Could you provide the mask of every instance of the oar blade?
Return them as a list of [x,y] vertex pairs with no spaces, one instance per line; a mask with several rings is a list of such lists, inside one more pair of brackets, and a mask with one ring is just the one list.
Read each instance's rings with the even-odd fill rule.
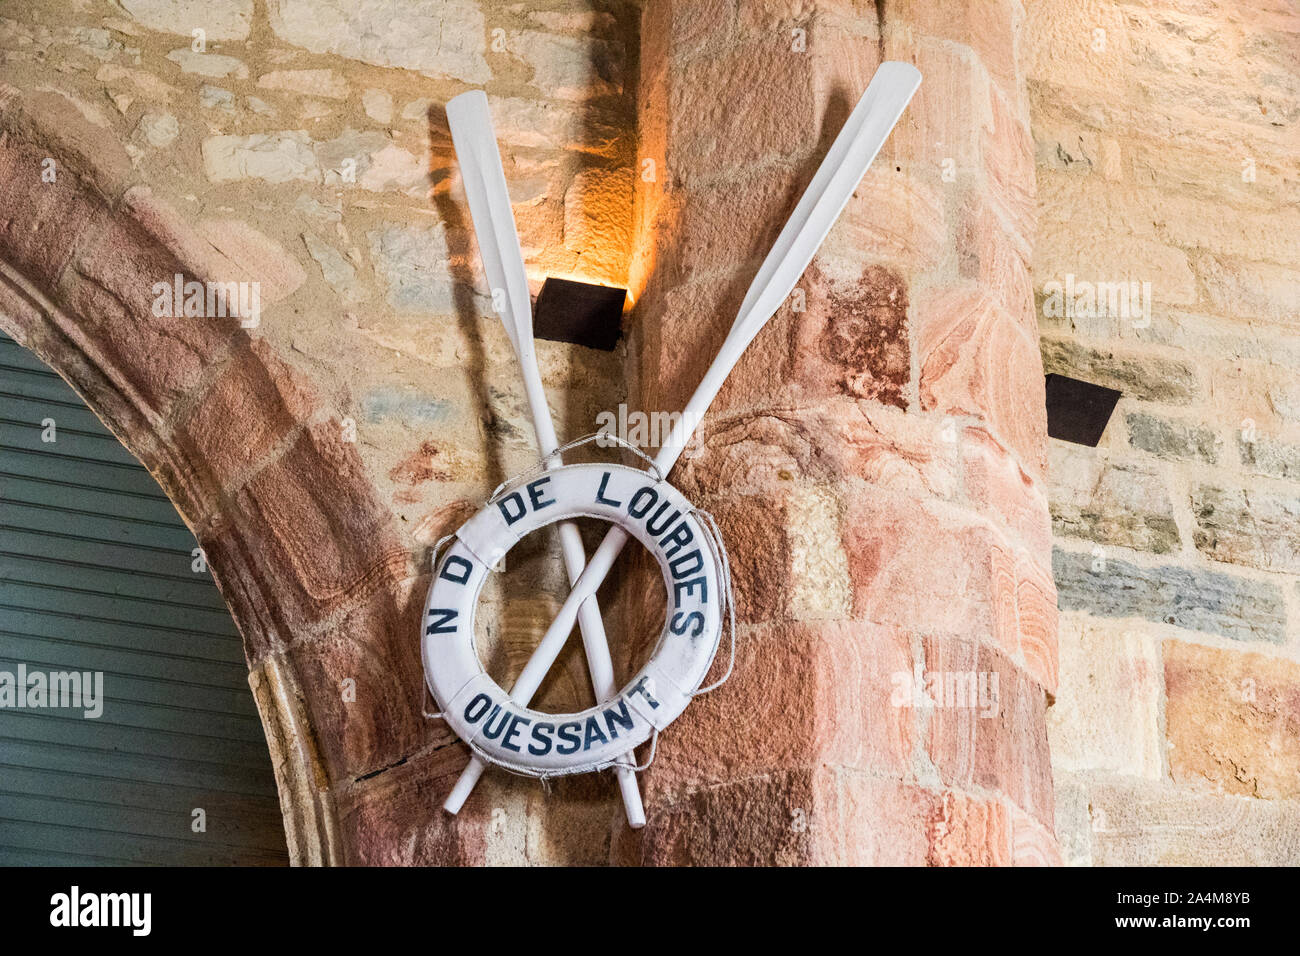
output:
[[881,65],[838,135],[749,287],[728,340],[737,346],[737,356],[789,296],[921,83],[921,74],[913,65],[889,60]]
[[481,89],[458,95],[447,103],[446,112],[470,210],[481,259],[492,295],[494,308],[498,311],[517,354],[532,353],[532,323],[530,298],[523,258],[486,94]]

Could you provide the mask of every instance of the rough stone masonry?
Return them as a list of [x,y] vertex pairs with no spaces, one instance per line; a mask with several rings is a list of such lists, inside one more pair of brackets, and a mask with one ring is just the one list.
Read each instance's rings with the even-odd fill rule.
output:
[[1073,274],[1078,280],[1150,282],[1152,300],[1146,314],[1096,309],[1067,318],[1039,313],[1045,368],[1122,389],[1123,396],[1098,450],[1051,442],[1049,466],[1055,573],[1061,608],[1061,690],[1049,717],[1057,795],[1057,830],[1067,862],[1078,864],[1296,864],[1300,857],[1300,561],[1300,199],[1297,184],[1300,106],[1300,10],[1287,2],[1071,4],[1041,0],[1029,4],[1019,50],[1028,77],[1039,196],[1039,236],[1032,261],[1035,291]]
[[[894,863],[1219,862],[1235,854],[1282,862],[1296,859],[1297,408],[1295,211],[1296,16],[1279,0],[1233,4],[1020,1],[462,0],[82,0],[72,5],[13,0],[0,11],[0,324],[66,377],[155,475],[198,536],[242,634],[276,772],[296,863]],[[627,830],[609,778],[573,778],[552,789],[491,771],[458,818],[438,808],[468,755],[441,723],[424,719],[416,638],[431,546],[536,455],[518,373],[483,284],[441,106],[465,88],[487,88],[532,281],[553,275],[628,287],[634,301],[613,354],[542,341],[538,357],[561,437],[593,432],[602,412],[678,410],[720,343],[745,285],[852,102],[884,57],[915,62],[926,78],[919,94],[793,297],[743,359],[672,479],[719,518],[734,561],[741,626],[736,676],[672,726],[644,783],[649,826]],[[479,606],[484,662],[503,683],[518,671],[560,602],[563,572],[548,541],[526,541]],[[1045,437],[1043,367],[1120,387],[1125,394],[1100,450],[1069,448]],[[1069,274],[1091,281],[1150,281],[1154,302],[1147,322],[1045,318],[1035,292]],[[260,321],[154,314],[152,285],[180,274],[186,281],[258,283]],[[625,675],[662,604],[633,554],[604,608]],[[536,704],[560,712],[591,704],[579,642],[573,640]],[[998,688],[995,710],[898,690],[935,677]]]
[[[138,1],[51,13],[38,3],[15,9],[5,23],[6,296],[5,325],[69,378],[155,473],[197,533],[243,634],[279,778],[293,857],[302,862],[1052,862],[1056,856],[1044,710],[1055,683],[1055,602],[1049,562],[1042,382],[1028,279],[1034,179],[1025,85],[1012,57],[1018,8],[984,3],[938,19],[921,4],[791,6],[712,3],[537,7],[223,2],[185,10]],[[737,678],[673,729],[646,784],[651,823],[642,835],[621,828],[606,780],[573,780],[549,800],[539,788],[496,775],[458,819],[434,809],[466,757],[442,726],[421,718],[414,635],[429,546],[533,454],[513,365],[480,284],[438,104],[468,85],[486,84],[494,101],[517,217],[535,276],[567,274],[625,284],[637,299],[624,348],[610,357],[546,344],[540,357],[563,430],[571,435],[624,398],[641,408],[676,408],[719,339],[736,294],[848,105],[884,56],[914,60],[931,80],[803,283],[800,302],[766,329],[722,396],[678,481],[719,515],[736,557],[743,642]],[[560,575],[540,546],[511,570],[531,587],[500,586],[482,609],[490,664],[509,675],[555,607]],[[260,323],[153,315],[147,295],[161,275],[260,283]],[[892,699],[898,673],[996,674],[1001,705],[992,719]],[[572,652],[541,702],[560,710],[583,700],[582,661]],[[635,601],[606,611],[641,624]],[[48,157],[59,173],[47,184],[36,173]],[[718,730],[748,710],[741,735]]]

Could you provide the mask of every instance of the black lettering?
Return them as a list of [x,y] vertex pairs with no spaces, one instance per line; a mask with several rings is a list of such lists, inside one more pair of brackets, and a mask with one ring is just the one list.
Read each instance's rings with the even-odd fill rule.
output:
[[688,594],[698,586],[700,593],[700,603],[708,603],[707,582],[703,576],[682,582],[674,582],[673,586],[674,592],[674,599],[677,606],[681,606],[683,593]]
[[502,746],[515,752],[520,752],[520,747],[512,743],[514,737],[519,734],[521,725],[527,725],[531,723],[531,719],[518,715],[513,715],[510,722],[509,728],[502,741]]
[[575,753],[583,745],[579,732],[581,728],[581,724],[577,722],[568,722],[560,726],[558,734],[559,739],[567,743],[556,747],[557,754],[567,755]]
[[634,726],[634,720],[629,711],[628,704],[625,698],[620,698],[618,704],[618,711],[611,707],[604,711],[607,728],[611,739],[618,739],[618,731],[616,724],[626,730],[631,731]]
[[655,523],[665,511],[669,507],[669,503],[665,501],[659,507],[653,516],[647,520],[646,527],[652,536],[657,536],[664,532],[674,522],[681,516],[681,512],[678,510],[673,511],[672,516],[666,520],[660,521],[656,528]]
[[643,677],[630,689],[629,693],[636,693],[644,697],[653,709],[657,709],[661,704],[656,700],[645,686],[649,677]]
[[[658,499],[658,494],[651,486],[644,486],[636,492],[628,506],[628,512],[633,517],[639,519],[645,515]],[[645,500],[644,506],[638,508],[638,502]]]
[[681,612],[675,614],[670,625],[670,629],[673,634],[682,635],[694,624],[695,625],[689,636],[696,637],[703,632],[705,621],[704,615],[697,611],[693,611],[688,614]]
[[[699,571],[705,566],[700,550],[696,549],[680,557],[674,559],[669,563],[673,578],[681,578]],[[684,569],[680,566],[693,561],[693,565]]]
[[[443,569],[439,576],[443,579],[459,584],[466,584],[473,569],[472,563],[466,559],[455,555],[449,555],[444,563]],[[454,569],[463,569],[458,576]]]
[[[529,745],[528,752],[539,757],[548,754],[552,748],[553,742],[550,735],[554,732],[555,726],[548,722],[541,722],[533,726],[531,737],[536,743]],[[541,744],[540,749],[536,744]]]
[[600,727],[596,717],[594,715],[587,717],[586,731],[583,749],[588,750],[592,747],[594,743],[607,743],[608,739]]
[[[466,707],[464,713],[465,719],[472,723],[476,723],[483,715],[487,710],[491,700],[488,695],[480,693],[473,698]],[[476,706],[481,704],[475,711]]]
[[507,525],[512,525],[526,514],[527,508],[521,495],[515,491],[496,503]]
[[458,611],[454,609],[440,608],[431,608],[428,613],[430,619],[426,629],[426,635],[449,633],[455,633],[457,625],[447,623],[454,621],[458,616]]
[[555,504],[555,499],[542,499],[542,487],[551,481],[551,476],[546,476],[528,484],[527,488],[534,511]]
[[[498,704],[493,706],[492,710],[488,715],[484,723],[484,735],[489,739],[495,739],[501,736],[511,715],[509,711],[505,710]],[[492,725],[492,721],[500,714],[501,718],[494,731]]]
[[621,507],[623,502],[607,498],[604,493],[606,491],[611,474],[610,472],[603,472],[596,496],[596,502],[614,507]]
[[665,550],[666,556],[670,559],[674,557],[680,549],[690,543],[693,539],[693,532],[686,521],[681,521],[671,533],[663,538],[660,543]]

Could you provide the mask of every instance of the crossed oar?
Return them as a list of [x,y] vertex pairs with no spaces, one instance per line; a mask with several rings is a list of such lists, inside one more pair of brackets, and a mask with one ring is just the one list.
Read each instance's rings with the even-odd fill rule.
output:
[[[881,65],[836,138],[752,282],[724,344],[653,462],[661,475],[669,474],[698,423],[746,348],[791,292],[921,83],[920,73],[910,63],[886,62]],[[548,467],[559,466],[558,444],[537,366],[533,339],[531,306],[526,273],[486,95],[480,89],[452,98],[446,109],[484,268],[495,303],[504,294],[504,307],[498,309],[519,362],[539,444]],[[562,522],[558,529],[571,591],[512,688],[511,699],[526,707],[557,657],[575,623],[579,623],[596,700],[612,700],[617,691],[608,644],[595,595],[629,536],[621,527],[612,526],[588,564],[578,529],[572,522]],[[643,827],[646,818],[629,753],[615,765],[629,825]],[[483,773],[486,762],[474,754],[443,806],[456,814]]]

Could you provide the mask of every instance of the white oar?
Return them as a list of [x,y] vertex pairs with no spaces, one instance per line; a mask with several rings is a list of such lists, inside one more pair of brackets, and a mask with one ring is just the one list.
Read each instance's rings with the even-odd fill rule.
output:
[[[446,110],[483,264],[494,301],[518,359],[538,441],[549,468],[562,463],[554,454],[558,444],[535,357],[531,305],[524,263],[486,95],[480,89],[457,96],[447,103]],[[593,593],[576,611],[597,703],[614,698],[617,691],[611,657],[596,598]],[[629,754],[616,768],[628,822],[633,828],[645,825],[644,809]],[[579,530],[571,521],[557,526],[569,583],[576,583],[585,567],[585,553]],[[443,806],[453,814],[459,810],[486,765],[476,754]],[[540,684],[542,675],[522,675],[511,690],[511,698],[526,706]]]
[[[730,333],[654,462],[662,474],[669,474],[695,428],[748,344],[788,297],[922,81],[919,71],[909,63],[883,62],[841,130],[759,270],[744,299]],[[518,682],[540,682],[554,662],[573,627],[579,605],[598,590],[629,536],[618,526],[608,532],[525,667]],[[455,787],[459,792],[472,768],[468,768]]]

